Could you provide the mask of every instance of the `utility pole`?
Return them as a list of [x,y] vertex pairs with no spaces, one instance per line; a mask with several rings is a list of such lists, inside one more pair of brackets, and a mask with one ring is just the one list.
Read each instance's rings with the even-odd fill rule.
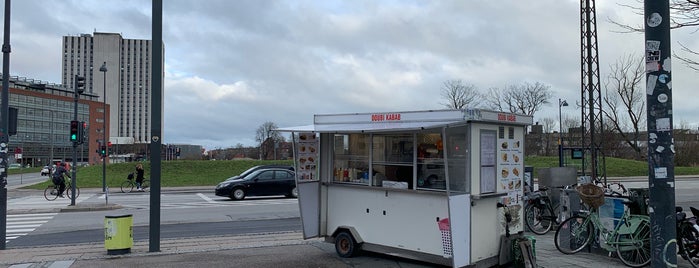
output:
[[3,59],[2,85],[0,115],[1,113],[0,138],[0,218],[0,250],[6,250],[6,244],[7,209],[7,184],[8,154],[9,130],[9,77],[10,43],[10,0],[5,0],[4,27],[4,39],[2,47]]
[[151,185],[150,198],[149,239],[149,252],[156,252],[160,251],[160,218],[161,166],[161,159],[160,150],[162,142],[161,130],[162,114],[162,98],[163,86],[162,82],[163,76],[163,65],[162,12],[162,0],[152,0],[152,38],[153,48],[151,70],[152,79],[151,110],[151,139],[150,143],[151,155]]
[[672,100],[671,55],[670,18],[669,0],[654,1],[644,0],[645,45],[647,109],[648,150],[649,210],[651,227],[650,242],[652,256],[651,261],[651,267],[677,267],[677,262],[676,248],[678,241],[672,242],[676,237],[674,159],[673,128]]

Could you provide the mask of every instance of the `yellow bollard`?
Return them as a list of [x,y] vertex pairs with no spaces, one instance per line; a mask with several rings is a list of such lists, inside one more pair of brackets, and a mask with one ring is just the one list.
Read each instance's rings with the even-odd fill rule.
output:
[[116,216],[105,216],[105,247],[109,255],[113,255],[130,253],[133,242],[133,218],[131,214],[126,215]]

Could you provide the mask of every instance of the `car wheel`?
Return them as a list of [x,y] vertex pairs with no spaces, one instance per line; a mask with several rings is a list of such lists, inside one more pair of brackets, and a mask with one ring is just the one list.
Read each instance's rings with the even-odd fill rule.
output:
[[244,199],[246,195],[245,191],[241,188],[235,188],[231,193],[230,198],[234,200],[240,200]]
[[298,196],[298,191],[297,187],[293,187],[290,192],[286,195],[286,197],[293,198],[297,198]]

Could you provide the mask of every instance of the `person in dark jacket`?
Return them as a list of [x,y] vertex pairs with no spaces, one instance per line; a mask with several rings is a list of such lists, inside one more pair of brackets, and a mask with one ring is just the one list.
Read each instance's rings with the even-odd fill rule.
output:
[[141,187],[141,185],[144,179],[144,169],[142,165],[140,163],[136,165],[136,179],[137,191],[143,191],[143,189]]
[[64,176],[70,177],[66,168],[66,164],[64,163],[59,163],[61,164],[57,165],[56,169],[52,176],[52,181],[55,185],[59,186],[58,194],[59,195],[57,196],[64,197],[63,193],[64,193],[66,187],[65,180]]

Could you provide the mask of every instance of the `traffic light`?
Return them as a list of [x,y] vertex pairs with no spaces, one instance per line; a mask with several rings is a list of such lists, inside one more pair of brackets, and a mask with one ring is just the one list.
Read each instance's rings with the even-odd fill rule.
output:
[[75,75],[75,89],[78,94],[82,94],[84,92],[85,88],[85,77],[81,76]]
[[73,142],[78,142],[79,132],[79,122],[77,121],[71,121],[70,124],[70,141]]
[[82,121],[80,122],[78,122],[77,141],[76,139],[77,144],[83,144],[85,139],[85,136],[86,122]]
[[113,152],[112,151],[112,145],[111,140],[110,142],[108,142],[107,148],[107,152],[110,156]]
[[89,137],[88,132],[89,134],[87,122],[81,120],[82,130],[80,133],[82,134],[82,138],[80,140],[81,143],[83,143],[88,140]]
[[100,152],[100,156],[104,157],[105,155],[106,157],[106,146],[102,145],[104,146],[101,146]]

